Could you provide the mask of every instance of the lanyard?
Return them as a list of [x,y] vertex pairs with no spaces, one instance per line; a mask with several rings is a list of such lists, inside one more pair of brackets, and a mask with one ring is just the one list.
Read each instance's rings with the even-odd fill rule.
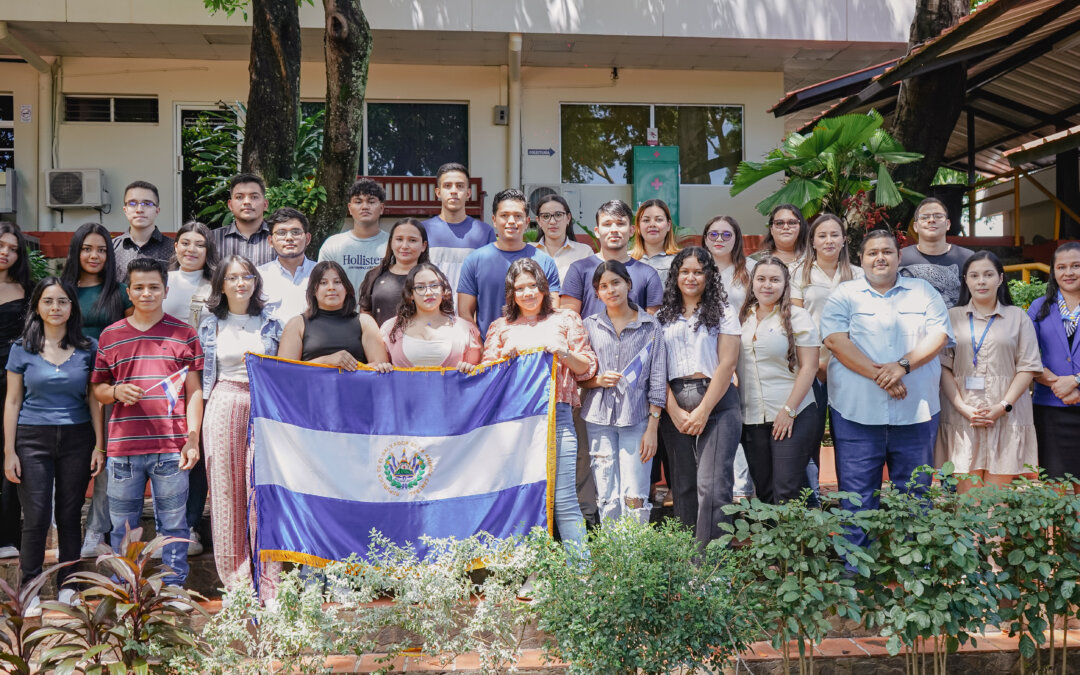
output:
[[977,367],[977,360],[978,354],[993,323],[996,317],[997,316],[992,316],[988,319],[987,324],[977,344],[976,345],[974,334],[975,329],[973,315],[969,313],[969,322],[971,342],[973,353],[973,367]]

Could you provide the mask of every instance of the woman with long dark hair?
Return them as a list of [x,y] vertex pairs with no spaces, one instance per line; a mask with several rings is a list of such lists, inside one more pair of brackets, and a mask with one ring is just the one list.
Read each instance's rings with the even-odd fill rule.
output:
[[729,307],[712,254],[697,246],[681,250],[673,261],[657,318],[663,327],[667,357],[668,388],[665,414],[661,417],[660,430],[670,457],[675,516],[692,529],[702,548],[723,533],[718,524],[732,520],[722,509],[732,501],[734,456],[741,436],[742,418],[738,393],[731,383],[739,353],[740,328],[734,311]]
[[[990,251],[979,251],[966,259],[961,272],[962,283],[958,305],[948,311],[957,343],[952,347],[946,347],[941,357],[942,410],[936,444],[936,466],[951,460],[957,473],[975,475],[982,483],[1007,484],[1039,462],[1031,399],[1027,393],[1034,377],[1043,371],[1035,328],[1025,311],[1012,305],[1001,261]],[[971,482],[964,478],[958,487],[961,492],[971,488]]]
[[[611,521],[627,513],[643,524],[649,522],[651,507],[649,500],[651,464],[658,447],[658,424],[666,398],[666,351],[663,341],[663,331],[656,319],[642,308],[629,300],[632,279],[624,264],[616,259],[598,264],[592,280],[593,288],[605,306],[605,311],[586,317],[584,325],[598,362],[597,375],[586,381],[581,416],[588,432],[590,464],[597,490],[597,507],[602,520]],[[621,373],[635,362],[640,362],[634,382],[627,383]]]
[[121,283],[116,271],[115,257],[110,232],[100,223],[84,223],[73,234],[61,279],[77,288],[80,308],[83,318],[83,331],[89,337],[97,339],[104,328],[121,319],[132,306],[127,294],[125,285]]
[[396,316],[383,324],[380,329],[392,364],[399,368],[424,367],[448,367],[466,371],[480,362],[484,345],[474,325],[457,317],[453,303],[453,292],[445,275],[431,262],[416,264],[406,278],[402,301]]
[[[12,223],[0,222],[0,363],[7,363],[12,343],[20,337],[32,289],[28,250],[25,238],[18,226]],[[0,558],[11,558],[19,555],[18,545],[20,540],[19,529],[21,514],[17,490],[13,484],[5,478],[0,487]],[[7,378],[0,378],[0,401],[5,400]],[[0,433],[0,440],[7,441],[4,435]]]
[[1028,313],[1034,323],[1041,353],[1043,372],[1036,376],[1033,397],[1033,416],[1038,444],[1039,465],[1053,478],[1060,478],[1067,474],[1080,477],[1080,453],[1076,453],[1076,444],[1080,434],[1080,340],[1077,329],[1080,322],[1080,242],[1066,242],[1054,252],[1046,295],[1031,304]]
[[771,210],[767,224],[768,228],[761,250],[754,254],[755,259],[760,260],[768,256],[778,257],[790,268],[801,262],[806,252],[808,229],[807,222],[800,209],[792,204],[781,204]]
[[[75,287],[55,277],[46,277],[33,290],[21,340],[13,345],[7,363],[7,388],[4,412],[4,470],[7,481],[17,484],[24,515],[20,552],[20,570],[24,585],[42,573],[47,535],[53,515],[54,494],[60,563],[79,560],[81,511],[90,477],[97,474],[105,464],[101,406],[90,393],[89,384],[97,344],[82,333],[80,308]],[[70,605],[75,591],[62,585],[73,569],[63,566],[58,573],[59,600]],[[39,598],[33,598],[29,615],[40,615]]]
[[209,228],[201,222],[189,221],[181,226],[177,233],[174,245],[174,254],[169,266],[168,285],[169,292],[163,303],[163,311],[198,329],[211,290],[211,281],[219,262],[219,257]]
[[561,281],[565,281],[566,275],[571,264],[579,260],[592,256],[594,252],[591,246],[578,242],[575,238],[575,230],[573,224],[573,214],[567,201],[560,194],[547,194],[538,200],[536,207],[536,215],[542,237],[534,245],[544,251],[555,261]]
[[355,371],[361,363],[386,373],[392,369],[377,324],[370,314],[358,313],[355,293],[343,268],[334,261],[323,261],[316,264],[312,271],[307,288],[307,310],[287,323],[281,337],[279,357],[335,366],[350,371]]
[[563,541],[584,545],[585,527],[576,493],[577,442],[572,419],[572,408],[580,405],[577,383],[592,378],[596,371],[597,362],[580,317],[575,312],[554,309],[547,278],[539,264],[529,258],[521,258],[511,264],[506,277],[503,316],[495,320],[488,329],[482,362],[492,362],[527,350],[543,349],[557,356],[555,423],[556,427],[557,461],[555,492],[555,518]]
[[807,465],[820,441],[815,435],[817,424],[814,398],[811,387],[818,365],[819,332],[809,312],[791,304],[789,272],[783,261],[776,257],[769,257],[760,261],[754,269],[750,292],[740,310],[741,336],[741,352],[737,369],[743,416],[742,439],[758,498],[767,503],[779,503],[797,498],[807,483]]
[[[249,537],[255,530],[254,511],[249,509],[251,459],[247,442],[251,400],[245,360],[246,352],[276,355],[283,327],[266,308],[262,292],[262,280],[253,263],[242,256],[232,255],[221,262],[213,276],[210,293],[198,332],[204,355],[202,396],[207,399],[203,427],[207,479],[212,493],[211,512],[214,556],[218,574],[226,590],[230,592],[253,583]],[[261,568],[259,589],[264,598],[275,596],[281,563],[256,564]]]
[[[124,285],[117,275],[114,251],[109,231],[101,224],[92,222],[81,225],[73,234],[61,279],[76,288],[83,324],[83,333],[96,340],[104,328],[122,319],[132,306]],[[112,529],[107,496],[108,472],[100,472],[94,478],[93,494],[86,521],[86,531],[81,550],[82,557],[94,557]],[[103,419],[108,420],[112,409],[112,404],[103,408]]]
[[672,219],[670,209],[665,201],[658,199],[648,199],[641,203],[635,214],[633,226],[634,242],[629,254],[632,258],[646,263],[657,271],[663,284],[665,282],[674,256],[680,249],[675,238],[675,224]]
[[379,326],[396,316],[403,297],[402,293],[408,273],[418,264],[429,261],[427,232],[422,223],[414,218],[403,218],[395,223],[391,228],[384,258],[379,265],[368,272],[360,286],[358,301],[360,312],[371,315]]

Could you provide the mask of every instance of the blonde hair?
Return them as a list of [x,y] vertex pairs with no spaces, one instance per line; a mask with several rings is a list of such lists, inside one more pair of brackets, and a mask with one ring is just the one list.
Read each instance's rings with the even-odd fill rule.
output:
[[628,255],[639,261],[645,254],[644,242],[640,230],[640,221],[646,209],[654,206],[661,209],[669,223],[669,229],[665,237],[663,245],[665,254],[675,254],[681,250],[675,239],[675,224],[672,219],[669,207],[662,199],[650,199],[643,202],[638,208],[634,216],[633,231],[635,236],[633,245]]
[[844,241],[841,248],[837,264],[838,269],[840,273],[841,281],[851,281],[854,275],[853,267],[850,261],[850,257],[847,247],[845,227],[839,216],[829,213],[822,213],[815,218],[809,229],[806,253],[802,266],[801,282],[804,287],[811,283],[811,269],[813,264],[817,259],[817,252],[813,245],[814,236],[819,226],[829,222],[834,222],[839,225]]

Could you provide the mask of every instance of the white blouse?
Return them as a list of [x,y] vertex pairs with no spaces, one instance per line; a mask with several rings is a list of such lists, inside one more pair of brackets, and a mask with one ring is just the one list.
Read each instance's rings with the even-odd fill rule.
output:
[[681,315],[674,322],[663,326],[665,346],[667,354],[667,377],[669,381],[701,373],[711,377],[718,365],[718,340],[720,335],[740,335],[740,328],[734,309],[729,305],[725,305],[723,319],[718,327],[711,329],[701,326],[694,327],[697,323],[696,316],[689,319]]
[[[402,347],[404,355],[415,367],[441,367],[449,355],[453,346],[453,335],[439,335],[438,339],[426,340],[402,334]],[[436,330],[437,333],[447,332],[452,333],[453,326],[449,325]],[[450,328],[450,331],[443,331],[442,328]]]
[[[789,370],[787,357],[788,341],[782,326],[779,311],[775,309],[759,323],[755,312],[751,312],[742,325],[740,357],[736,369],[745,424],[763,424],[772,422],[783,408],[794,385],[798,368],[793,372]],[[817,327],[809,312],[802,308],[791,306],[791,324],[796,347],[817,347],[821,344]],[[796,409],[797,414],[814,402],[814,396],[811,388]]]
[[248,382],[248,375],[244,361],[245,352],[261,353],[264,349],[260,332],[262,321],[261,316],[240,315],[229,313],[227,317],[218,323],[217,350],[217,364],[219,381]]

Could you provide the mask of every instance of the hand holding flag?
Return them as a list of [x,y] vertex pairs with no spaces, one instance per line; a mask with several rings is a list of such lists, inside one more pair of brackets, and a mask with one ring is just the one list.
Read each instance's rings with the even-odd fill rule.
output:
[[185,379],[189,369],[187,365],[183,368],[147,388],[144,393],[148,393],[158,386],[161,386],[169,402],[169,414],[173,413],[176,405],[182,395]]
[[641,377],[642,373],[645,368],[653,343],[649,341],[638,353],[623,370],[621,379],[617,382],[616,387],[619,392],[625,395],[637,382]]

